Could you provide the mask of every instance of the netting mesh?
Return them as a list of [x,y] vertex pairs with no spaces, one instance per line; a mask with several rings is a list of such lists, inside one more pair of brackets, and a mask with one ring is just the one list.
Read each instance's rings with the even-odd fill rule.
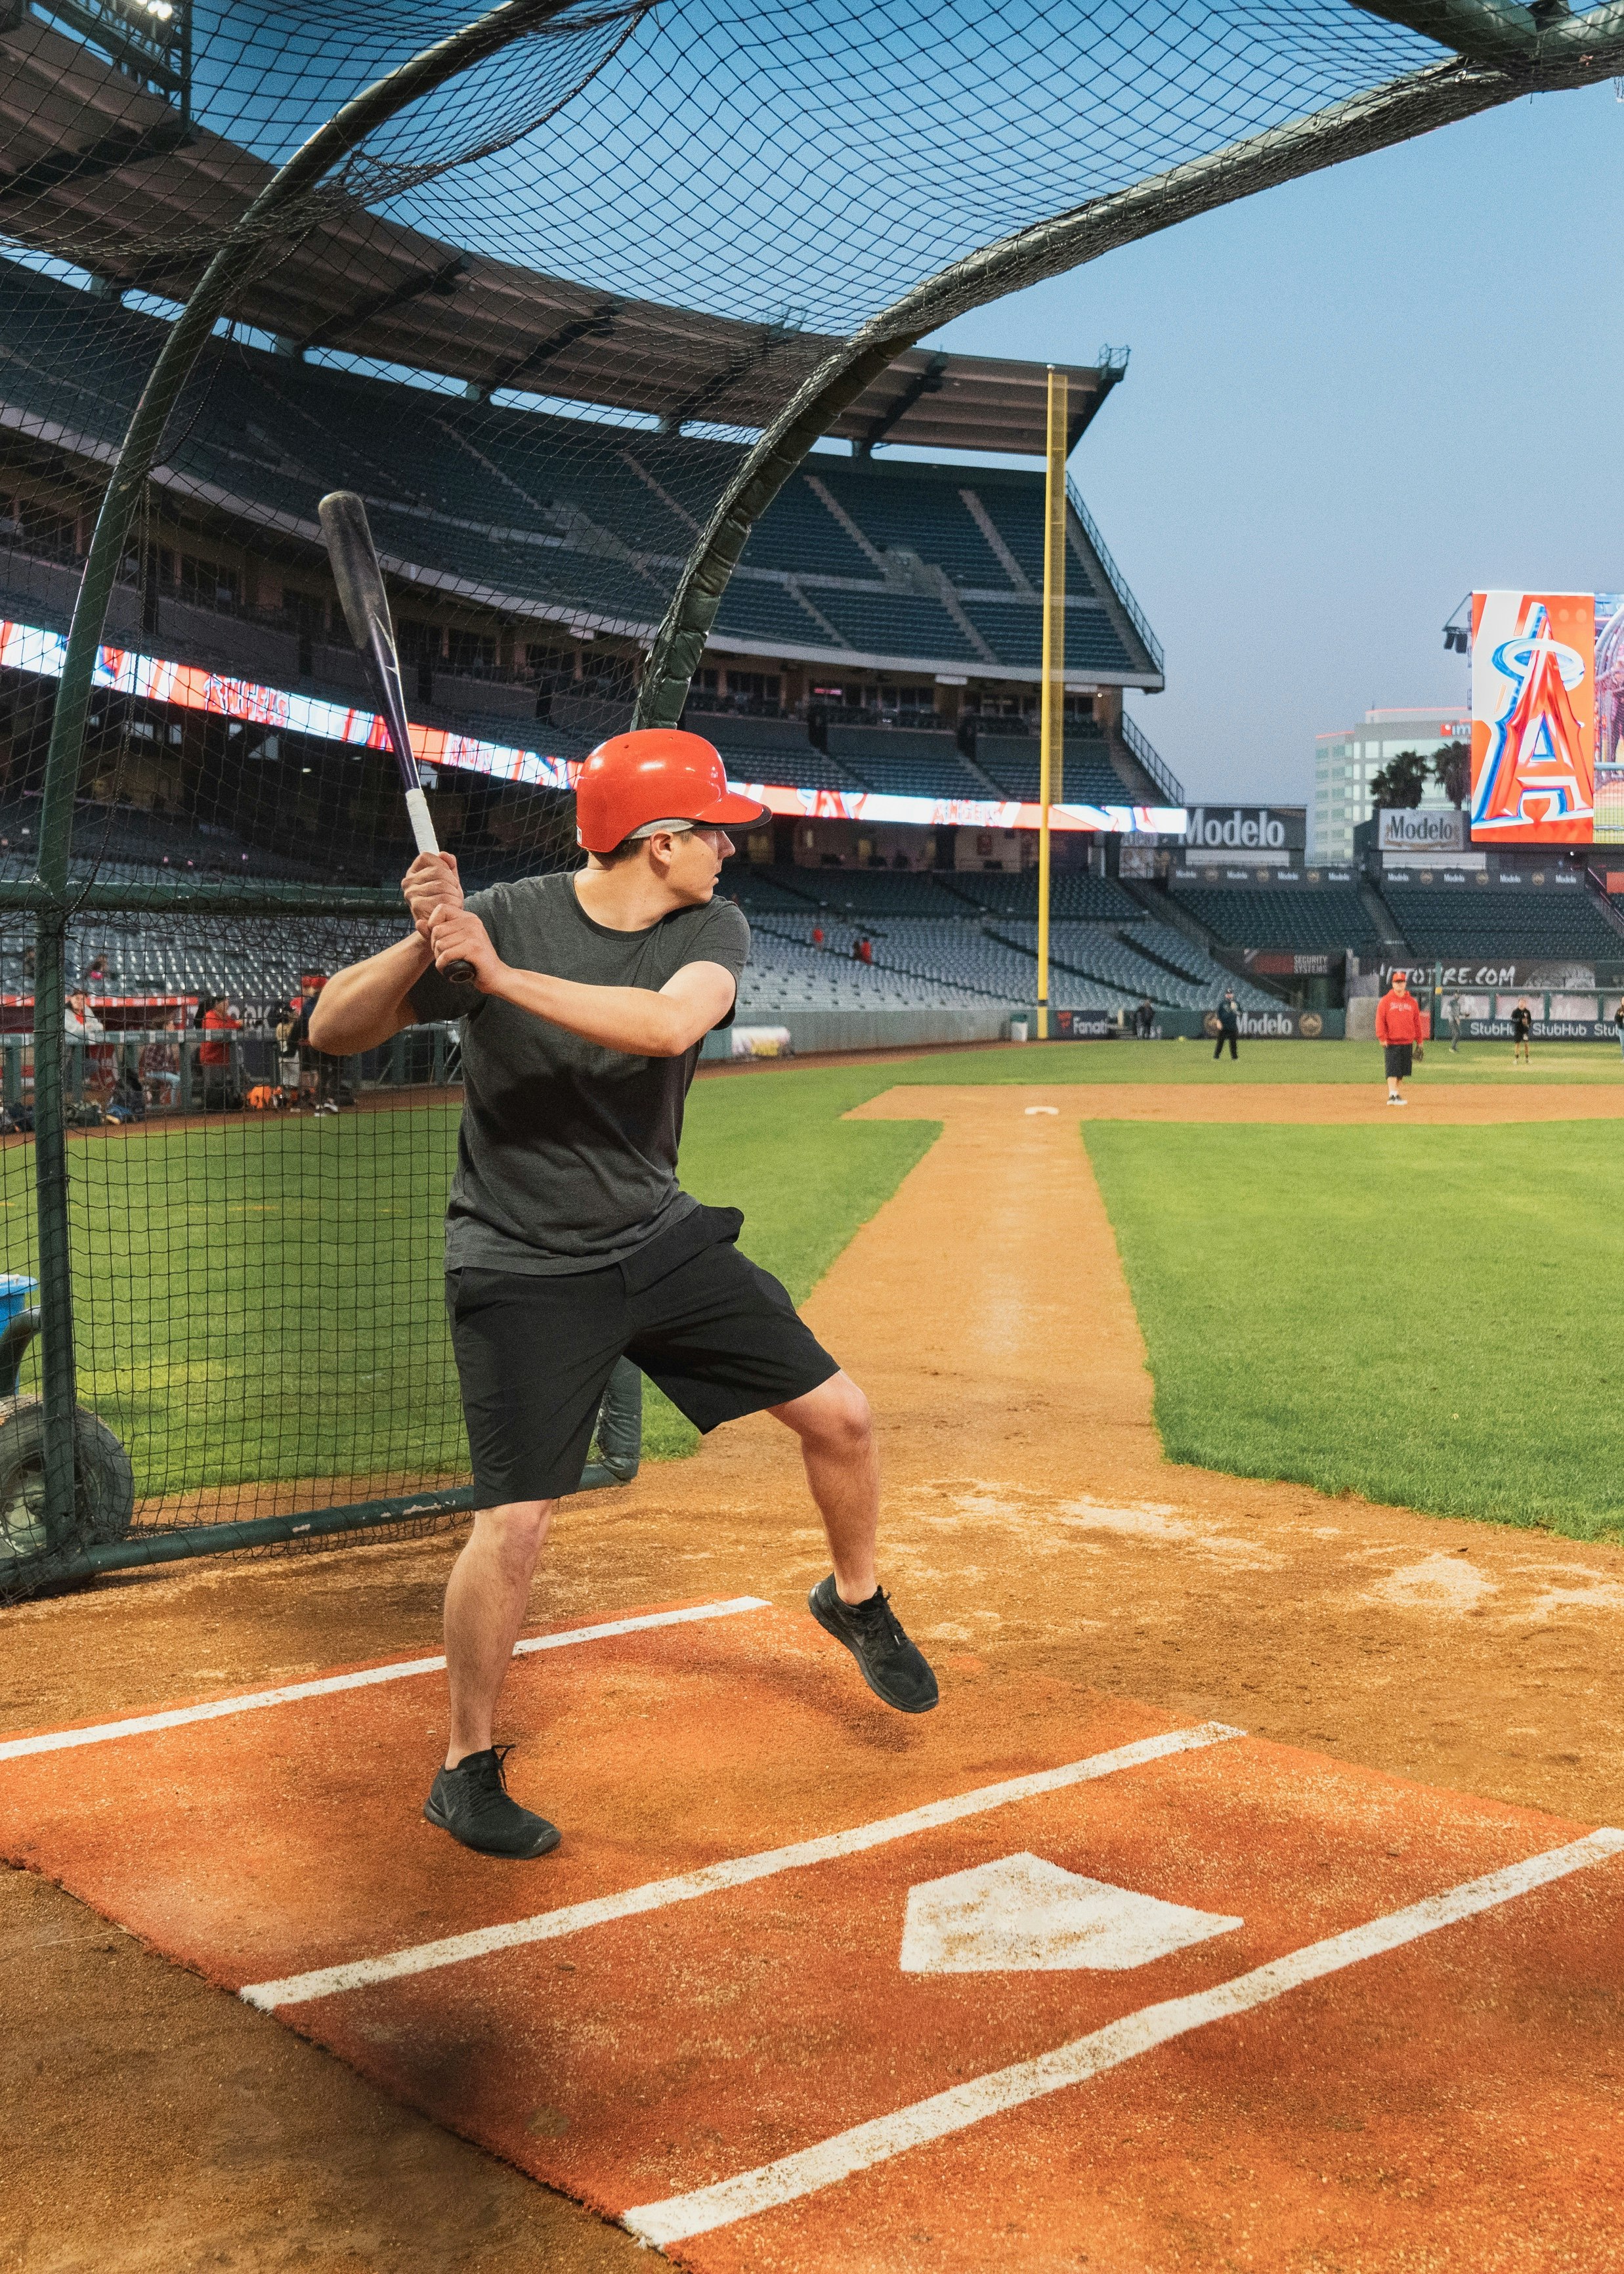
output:
[[[229,306],[169,421],[108,616],[121,656],[91,723],[76,851],[259,872],[391,878],[407,845],[387,765],[338,749],[333,712],[371,709],[317,540],[315,500],[335,486],[365,495],[392,583],[414,712],[458,772],[440,798],[442,838],[490,873],[570,857],[563,801],[501,791],[554,787],[604,730],[628,716],[641,658],[742,448],[844,337],[904,290],[988,241],[1436,59],[1432,44],[1346,4],[1059,6],[643,4],[568,7],[380,126],[242,248]],[[136,0],[96,0],[104,37],[84,37],[85,15],[24,6],[0,35],[5,173],[0,178],[0,564],[5,618],[53,636],[65,629],[108,466],[177,312],[227,231],[282,162],[345,102],[465,19],[454,6],[150,10]],[[881,644],[939,662],[1026,663],[1025,618],[959,614],[891,577],[883,610],[852,597],[876,578],[874,555],[802,485],[759,530],[724,601],[720,629],[761,661],[756,708],[784,703],[783,659]],[[10,731],[0,832],[18,850],[41,777],[54,651],[13,637],[0,691]],[[132,659],[192,666],[184,685]],[[210,688],[209,673],[267,695]]]
[[[473,885],[575,862],[570,768],[630,715],[644,659],[704,528],[759,433],[878,310],[976,248],[1447,59],[1439,47],[1337,0],[970,5],[967,0],[636,0],[547,9],[536,0],[521,36],[374,128],[237,245],[222,315],[169,418],[123,546],[77,780],[71,875],[86,902],[68,949],[102,1028],[70,1068],[86,1111],[71,1178],[81,1389],[132,1450],[138,1510],[214,1515],[385,1494],[454,1472],[460,1457],[432,1268],[455,1110],[442,1038],[409,1037],[410,1062],[319,1076],[358,1101],[326,1118],[280,1062],[278,1008],[364,941],[328,910],[359,886],[393,886],[411,853],[395,775],[327,570],[314,506],[333,487],[364,495],[390,585],[415,730],[433,772],[435,825]],[[0,885],[33,875],[63,641],[105,487],[138,398],[207,262],[282,164],[345,103],[467,19],[451,0],[336,0],[336,5],[23,0],[0,15]],[[780,494],[744,548],[714,622],[730,666],[695,688],[695,706],[744,714],[760,744],[853,653],[900,658],[903,674],[1032,673],[1038,631],[1023,525],[976,499],[941,560],[925,560],[880,489],[859,508],[827,456]],[[4,932],[7,1264],[28,1273],[29,930],[20,916]],[[1094,661],[1155,680],[1161,659],[1103,553],[1074,537]],[[227,877],[308,890],[277,918],[187,914],[187,890]],[[186,1021],[213,996],[232,1006],[228,1080],[197,1054]],[[858,439],[893,416],[879,379],[830,428]],[[772,749],[739,747],[734,772],[774,780]],[[93,1121],[127,1081],[139,1121]],[[815,788],[823,760],[801,734],[795,761]]]

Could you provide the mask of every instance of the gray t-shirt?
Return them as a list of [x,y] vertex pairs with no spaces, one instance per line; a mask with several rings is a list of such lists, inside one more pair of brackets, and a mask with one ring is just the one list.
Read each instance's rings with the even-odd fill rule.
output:
[[[432,968],[410,991],[414,1012],[424,1020],[460,1017],[465,1099],[447,1220],[446,1266],[559,1275],[596,1269],[633,1254],[698,1207],[675,1181],[685,1099],[698,1060],[699,1044],[675,1058],[638,1057],[595,1045],[503,1000],[451,984]],[[660,990],[681,967],[702,961],[719,964],[739,979],[748,956],[749,928],[737,906],[723,900],[674,912],[647,930],[625,933],[599,925],[582,907],[569,875],[552,875],[498,885],[467,900],[508,965],[588,984]]]

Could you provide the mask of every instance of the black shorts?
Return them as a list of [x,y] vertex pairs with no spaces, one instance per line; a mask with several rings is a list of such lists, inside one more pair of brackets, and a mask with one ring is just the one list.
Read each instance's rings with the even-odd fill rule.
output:
[[736,1210],[700,1209],[625,1261],[593,1271],[554,1276],[467,1268],[447,1273],[447,1306],[480,1505],[552,1499],[577,1488],[608,1375],[622,1353],[638,1366],[701,1430],[806,1395],[839,1369],[803,1323],[781,1284],[740,1253],[735,1243],[743,1219]]
[[1385,1073],[1388,1080],[1410,1077],[1413,1070],[1413,1045],[1407,1043],[1387,1043],[1384,1046]]

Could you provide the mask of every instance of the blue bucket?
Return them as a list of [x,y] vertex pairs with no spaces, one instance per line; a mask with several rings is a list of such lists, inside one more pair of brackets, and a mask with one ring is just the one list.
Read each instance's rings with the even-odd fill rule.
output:
[[4,1326],[20,1311],[28,1306],[30,1298],[39,1285],[36,1279],[21,1274],[11,1273],[0,1276],[0,1326]]

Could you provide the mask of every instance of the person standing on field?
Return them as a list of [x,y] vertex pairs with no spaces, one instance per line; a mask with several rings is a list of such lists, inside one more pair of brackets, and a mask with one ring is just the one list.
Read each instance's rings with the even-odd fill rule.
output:
[[[739,1251],[740,1211],[700,1205],[676,1181],[684,1106],[705,1035],[731,1023],[750,937],[742,911],[715,891],[733,824],[756,822],[763,808],[728,787],[720,754],[697,734],[658,728],[613,736],[588,757],[576,785],[577,833],[588,866],[496,885],[465,900],[453,855],[419,855],[403,881],[414,929],[397,944],[330,979],[310,1016],[312,1044],[337,1056],[374,1049],[414,1021],[460,1017],[465,1103],[446,1224],[447,1303],[480,1510],[447,1583],[445,1610],[450,1739],[423,1814],[467,1848],[505,1857],[538,1857],[558,1845],[560,1831],[508,1794],[493,1720],[553,1506],[577,1488],[604,1390],[622,1354],[645,1371],[702,1431],[763,1409],[796,1434],[834,1567],[808,1596],[810,1615],[852,1654],[871,1691],[898,1711],[920,1714],[937,1704],[937,1682],[877,1583],[878,1465],[868,1401],[801,1320],[782,1285]],[[469,965],[472,983],[452,984],[447,969]]]
[[1621,997],[1615,1011],[1613,1021],[1620,1046],[1621,1053],[1624,1053],[1624,997]]
[[1226,987],[1217,1013],[1219,1029],[1214,1054],[1215,1061],[1221,1058],[1227,1041],[1231,1059],[1237,1058],[1237,1043],[1239,1028],[1238,1005],[1232,987]]
[[1514,1043],[1514,1065],[1520,1061],[1531,1065],[1531,1013],[1526,999],[1522,998],[1516,1005],[1512,1014],[1511,1022]]
[[1387,1086],[1387,1104],[1401,1106],[1408,1105],[1400,1085],[1412,1073],[1414,1047],[1422,1041],[1421,1006],[1409,991],[1406,971],[1394,970],[1388,992],[1379,1001],[1376,1017],[1376,1035],[1384,1046],[1384,1067]]

